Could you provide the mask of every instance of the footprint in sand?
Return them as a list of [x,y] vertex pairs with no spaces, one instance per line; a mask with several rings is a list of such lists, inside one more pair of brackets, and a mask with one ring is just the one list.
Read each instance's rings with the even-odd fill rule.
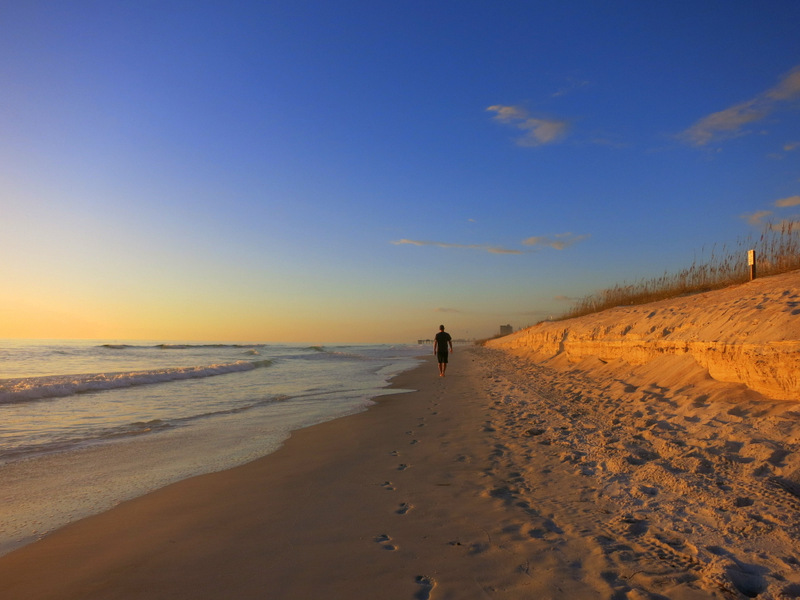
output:
[[398,506],[400,506],[395,512],[400,515],[404,515],[408,513],[413,507],[411,504],[407,503],[402,503]]
[[400,464],[397,469],[399,471],[403,471],[411,467],[409,466],[412,466],[404,463],[402,464]]
[[386,481],[380,486],[382,487],[388,491],[395,491],[396,488],[393,486],[392,482],[388,481]]
[[397,550],[399,548],[392,542],[392,538],[387,534],[381,534],[375,537],[375,542],[379,544],[384,550],[393,551]]
[[436,581],[431,577],[422,575],[416,576],[415,582],[421,587],[414,596],[415,600],[430,600],[432,591],[436,585]]
[[641,536],[647,533],[649,529],[649,523],[647,519],[643,519],[637,518],[631,515],[623,515],[620,520],[630,536],[637,537]]

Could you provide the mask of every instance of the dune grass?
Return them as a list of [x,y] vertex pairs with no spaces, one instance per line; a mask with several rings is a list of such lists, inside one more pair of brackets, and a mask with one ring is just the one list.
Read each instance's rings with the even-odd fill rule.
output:
[[689,267],[677,273],[665,273],[659,277],[645,279],[632,283],[622,283],[587,296],[575,303],[559,320],[582,316],[615,307],[642,304],[665,299],[722,288],[746,282],[751,278],[747,258],[747,250],[754,249],[756,253],[756,274],[758,278],[800,269],[800,222],[786,221],[776,224],[768,224],[758,240],[750,238],[739,241],[732,249],[724,245],[718,250],[715,246],[708,261],[698,264],[697,260]]

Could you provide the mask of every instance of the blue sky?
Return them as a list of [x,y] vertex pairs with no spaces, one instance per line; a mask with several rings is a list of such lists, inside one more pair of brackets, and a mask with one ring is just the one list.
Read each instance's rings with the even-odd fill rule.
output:
[[800,3],[793,1],[423,2],[321,1],[231,2],[91,2],[8,0],[0,6],[0,234],[2,239],[0,337],[130,338],[309,342],[403,342],[431,336],[442,321],[457,338],[496,334],[500,324],[522,326],[565,311],[571,300],[625,280],[632,281],[689,266],[702,248],[758,234],[765,222],[797,219],[800,207]]

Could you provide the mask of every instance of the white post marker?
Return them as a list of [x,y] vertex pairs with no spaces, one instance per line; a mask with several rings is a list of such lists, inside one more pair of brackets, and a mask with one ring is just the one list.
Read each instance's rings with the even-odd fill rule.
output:
[[753,249],[748,250],[748,263],[750,275],[750,281],[754,280],[756,277],[755,251],[754,249]]

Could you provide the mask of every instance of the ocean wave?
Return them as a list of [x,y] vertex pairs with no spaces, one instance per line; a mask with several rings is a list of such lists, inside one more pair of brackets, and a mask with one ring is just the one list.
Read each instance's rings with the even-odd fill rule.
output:
[[165,343],[153,345],[112,344],[111,342],[97,346],[103,348],[114,350],[135,349],[151,349],[178,350],[193,349],[216,348],[264,348],[267,344],[224,344],[220,343],[208,344],[173,344]]
[[145,422],[136,422],[100,430],[79,432],[73,435],[57,437],[45,443],[14,446],[0,449],[0,462],[10,459],[14,459],[28,455],[39,454],[37,455],[66,451],[80,446],[102,442],[112,441],[121,438],[133,437],[172,429],[174,425],[160,419],[155,419]]
[[30,455],[38,455],[62,452],[100,443],[112,442],[121,439],[161,433],[188,425],[195,421],[222,416],[236,414],[271,404],[291,400],[292,396],[278,395],[257,400],[247,404],[220,410],[164,419],[158,418],[146,421],[139,421],[110,427],[94,429],[73,430],[68,433],[55,436],[43,443],[32,443],[0,447],[0,463]]
[[309,346],[302,349],[303,353],[286,356],[285,358],[297,360],[314,361],[327,361],[341,359],[345,358],[350,359],[357,359],[362,360],[368,358],[362,354],[354,352],[345,352],[322,346]]
[[232,363],[201,366],[170,368],[131,372],[49,376],[0,380],[0,404],[69,396],[80,393],[100,391],[189,379],[210,377],[268,367],[273,363],[269,360],[237,361]]

